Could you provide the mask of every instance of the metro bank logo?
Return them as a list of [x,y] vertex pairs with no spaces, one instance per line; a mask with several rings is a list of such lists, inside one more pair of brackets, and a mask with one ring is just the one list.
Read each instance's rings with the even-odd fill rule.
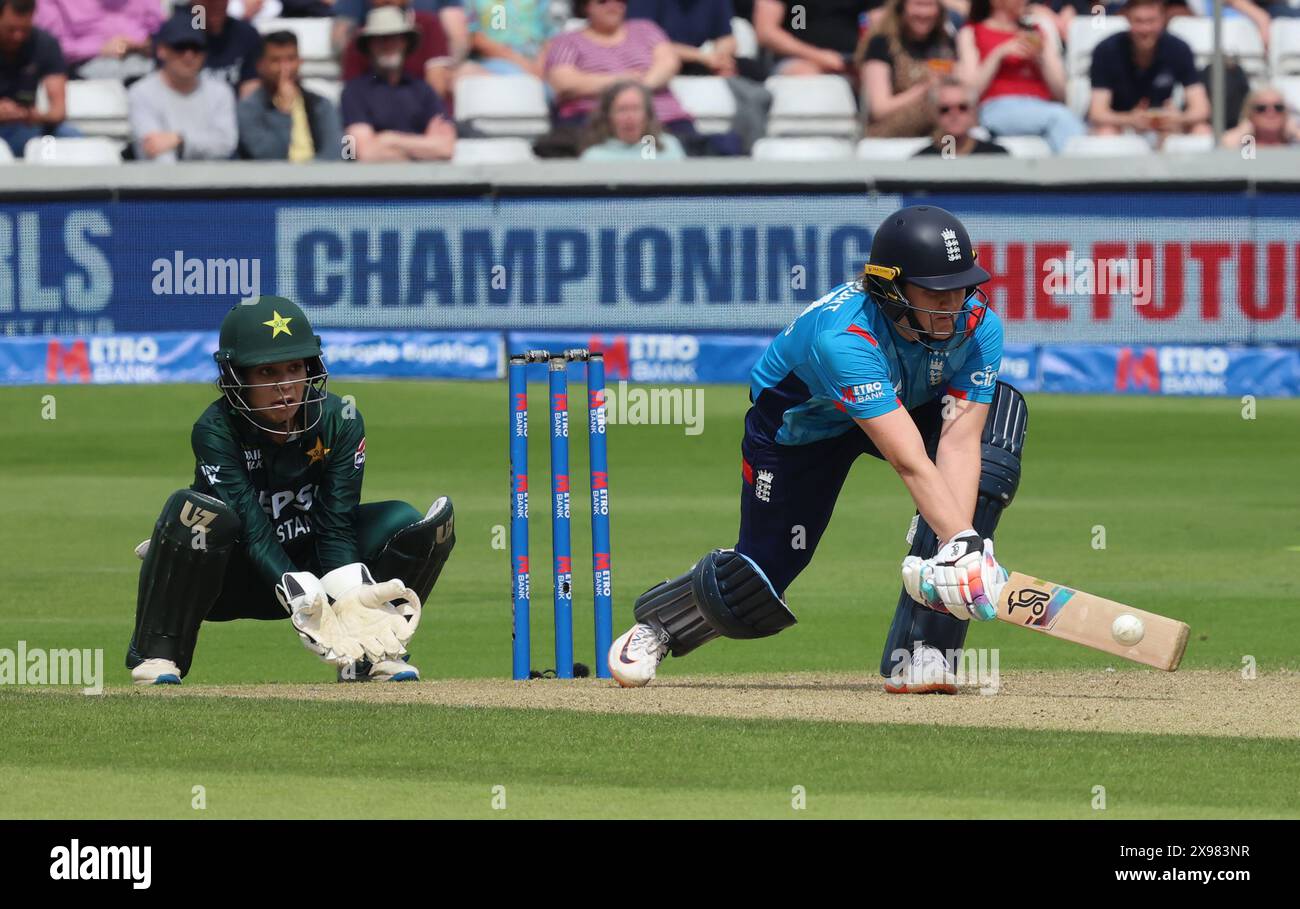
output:
[[1137,349],[1126,347],[1120,349],[1116,370],[1115,391],[1142,390],[1157,393],[1161,392],[1161,375],[1156,348],[1152,347]]
[[53,339],[48,342],[46,360],[46,384],[56,384],[60,382],[60,373],[69,379],[86,383],[91,381],[91,371],[86,341],[79,339],[71,343],[66,350],[58,339]]

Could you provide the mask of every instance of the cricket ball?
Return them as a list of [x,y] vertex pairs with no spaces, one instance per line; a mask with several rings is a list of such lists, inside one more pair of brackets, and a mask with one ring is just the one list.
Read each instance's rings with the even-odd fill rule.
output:
[[1116,641],[1127,646],[1135,645],[1141,641],[1145,632],[1144,624],[1139,618],[1131,614],[1123,614],[1116,618],[1112,625],[1112,635]]

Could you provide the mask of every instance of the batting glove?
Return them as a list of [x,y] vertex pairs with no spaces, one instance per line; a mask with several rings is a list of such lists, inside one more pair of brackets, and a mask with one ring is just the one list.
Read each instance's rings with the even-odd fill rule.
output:
[[934,584],[941,600],[951,614],[960,619],[990,620],[996,617],[996,605],[1008,576],[1006,571],[996,561],[991,540],[983,540],[971,529],[956,535],[940,548],[934,559]]

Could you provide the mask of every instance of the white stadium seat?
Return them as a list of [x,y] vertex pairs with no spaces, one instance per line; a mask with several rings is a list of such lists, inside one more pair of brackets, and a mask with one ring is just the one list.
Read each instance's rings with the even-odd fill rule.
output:
[[535,159],[530,143],[523,138],[492,138],[488,139],[457,139],[452,163],[464,165],[495,164],[510,164],[530,162]]
[[1026,158],[1035,158],[1050,157],[1052,153],[1051,148],[1045,140],[1038,136],[1030,135],[1009,135],[995,138],[993,141],[1007,149],[1011,157]]
[[1070,23],[1067,57],[1067,75],[1074,77],[1089,77],[1093,50],[1105,38],[1129,28],[1127,19],[1121,15],[1099,17],[1089,16],[1076,16]]
[[68,80],[66,87],[66,121],[87,136],[105,136],[124,139],[129,135],[128,108],[127,92],[122,82],[115,79]]
[[767,79],[764,85],[773,97],[767,131],[769,136],[791,135],[853,137],[859,132],[857,108],[848,81],[841,76],[823,75],[819,76],[774,76]]
[[334,55],[331,40],[332,19],[326,17],[308,18],[283,18],[266,20],[255,23],[259,31],[263,35],[278,31],[291,31],[297,36],[299,54],[302,61],[300,76],[304,78],[313,77],[331,79],[339,79],[340,66]]
[[301,80],[304,88],[326,98],[336,105],[341,101],[342,83],[336,79],[314,78],[305,78]]
[[926,146],[932,144],[930,137],[907,138],[864,138],[857,144],[856,157],[860,159],[883,161],[895,161],[909,159]]
[[46,136],[30,139],[24,147],[24,162],[31,164],[60,165],[117,165],[122,163],[121,144],[104,137],[68,138],[55,138]]
[[1275,80],[1274,85],[1282,94],[1293,117],[1300,117],[1300,76],[1291,76]]
[[[1222,19],[1222,45],[1226,55],[1237,58],[1243,68],[1251,75],[1262,75],[1267,68],[1263,44],[1258,29],[1251,21],[1242,16]],[[1207,66],[1213,54],[1213,37],[1214,23],[1212,17],[1179,16],[1169,20],[1168,31],[1187,42],[1195,54],[1197,67]]]
[[1067,143],[1063,153],[1067,156],[1086,157],[1118,157],[1148,155],[1152,153],[1151,145],[1144,139],[1136,135],[1103,136],[1084,135],[1072,137]]
[[1270,38],[1270,70],[1273,77],[1278,78],[1291,75],[1300,75],[1300,18],[1275,18],[1272,23]]
[[741,17],[735,17],[731,20],[732,34],[736,40],[736,58],[754,59],[758,57],[759,49],[756,33],[752,24],[747,20]]
[[0,141],[0,165],[14,163],[14,158],[7,142]]
[[1213,134],[1196,134],[1194,135],[1171,135],[1166,137],[1160,151],[1166,154],[1198,154],[1213,150],[1215,146]]
[[1067,85],[1066,104],[1069,109],[1086,122],[1091,99],[1091,85],[1088,76],[1069,78]]
[[678,101],[695,120],[697,130],[702,133],[724,133],[729,130],[736,113],[735,98],[725,79],[714,76],[678,76],[671,79],[669,88]]
[[456,81],[456,118],[490,136],[522,137],[529,138],[541,136],[550,130],[549,112],[543,85],[539,79],[530,75],[491,75],[487,76],[469,76]]
[[754,143],[751,154],[754,160],[767,161],[809,161],[850,160],[853,155],[853,146],[849,140],[823,137],[766,137],[758,140]]

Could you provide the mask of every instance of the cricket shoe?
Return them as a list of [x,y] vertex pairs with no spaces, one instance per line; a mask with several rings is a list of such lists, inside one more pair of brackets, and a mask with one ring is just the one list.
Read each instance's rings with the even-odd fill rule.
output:
[[155,658],[145,660],[132,669],[132,678],[135,685],[181,685],[181,674],[179,669],[173,661],[165,659]]
[[374,663],[364,659],[340,668],[338,672],[338,682],[388,681],[394,682],[418,681],[420,677],[418,668],[409,665],[409,655],[400,660],[384,660]]
[[896,694],[923,694],[932,693],[957,694],[957,677],[950,670],[946,659],[941,651],[934,647],[922,646],[914,650],[911,659],[895,666],[884,686],[886,692]]
[[669,652],[669,638],[666,632],[647,624],[638,623],[612,643],[608,658],[608,664],[612,677],[623,687],[642,687],[655,678],[657,667]]

